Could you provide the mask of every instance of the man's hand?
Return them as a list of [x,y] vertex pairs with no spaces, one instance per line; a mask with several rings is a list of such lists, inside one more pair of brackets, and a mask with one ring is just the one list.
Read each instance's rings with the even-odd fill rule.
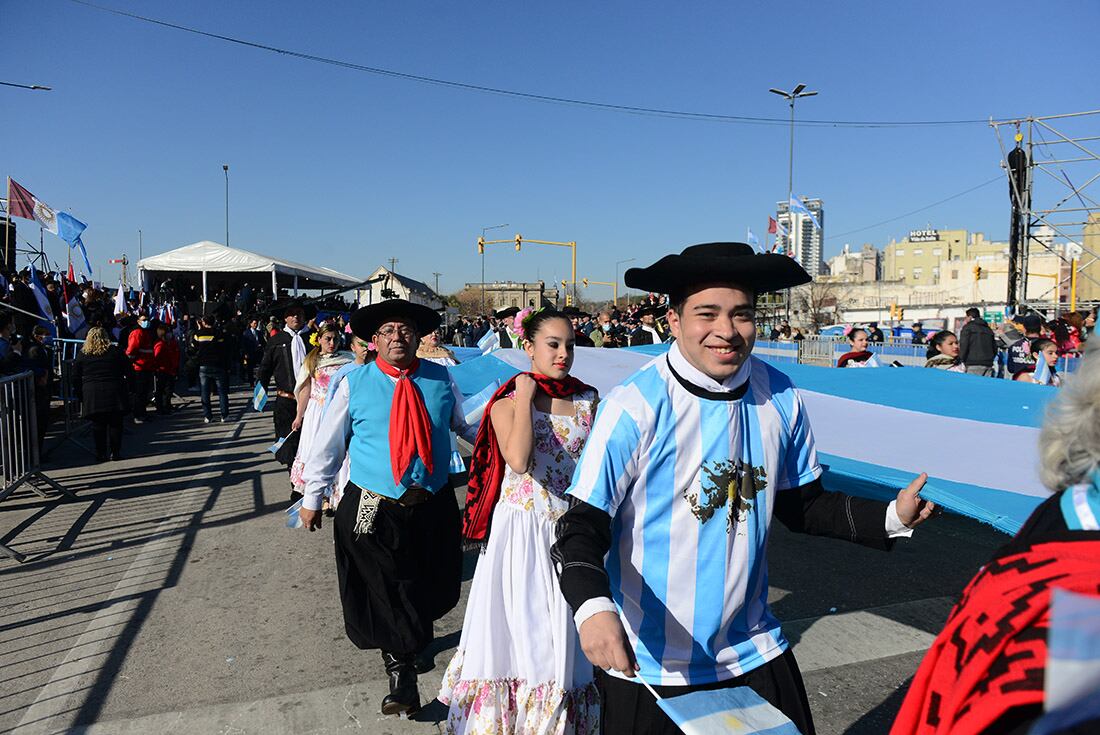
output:
[[322,527],[322,515],[321,511],[310,510],[302,506],[299,511],[299,517],[304,527],[311,532]]
[[919,494],[928,477],[926,473],[922,473],[905,488],[900,491],[896,500],[896,512],[902,523],[908,528],[914,528],[932,516],[937,508],[933,502],[923,500]]
[[594,614],[582,623],[579,633],[582,649],[591,664],[603,670],[614,669],[631,678],[636,674],[638,667],[635,658],[628,644],[626,633],[616,612],[606,611]]

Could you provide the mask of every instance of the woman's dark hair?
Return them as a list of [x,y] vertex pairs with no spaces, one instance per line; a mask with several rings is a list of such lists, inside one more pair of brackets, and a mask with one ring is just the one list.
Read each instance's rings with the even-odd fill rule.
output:
[[1064,343],[1068,340],[1070,336],[1068,324],[1064,319],[1060,318],[1050,324],[1054,336],[1058,343]]
[[341,331],[334,321],[329,321],[322,325],[316,332],[317,344],[306,356],[304,364],[310,376],[313,376],[321,357],[321,344],[320,340],[323,335],[330,333],[337,334],[337,344],[339,350],[339,338]]
[[930,340],[926,352],[926,358],[929,359],[940,353],[939,347],[949,337],[953,337],[956,335],[952,332],[947,330],[941,330],[934,335]]
[[857,333],[861,332],[868,336],[867,330],[862,328],[853,328],[847,336],[849,342],[854,343]]
[[1032,355],[1038,355],[1048,345],[1056,345],[1054,341],[1046,338],[1037,338],[1030,341],[1030,351]]
[[551,308],[545,308],[528,315],[522,322],[525,340],[532,341],[535,336],[546,322],[555,319],[563,319],[572,329],[572,323],[569,316],[561,312]]

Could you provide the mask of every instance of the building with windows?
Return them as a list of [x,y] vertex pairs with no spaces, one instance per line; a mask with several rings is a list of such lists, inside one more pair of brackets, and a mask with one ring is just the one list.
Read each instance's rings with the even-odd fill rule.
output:
[[825,218],[822,199],[802,197],[801,200],[805,206],[816,218],[820,227],[816,226],[811,218],[803,212],[790,212],[789,202],[778,202],[776,220],[786,235],[777,234],[779,246],[782,251],[793,256],[812,277],[828,273],[823,260],[823,249]]
[[440,296],[429,286],[422,282],[389,270],[384,267],[379,267],[368,278],[373,279],[383,276],[389,277],[370,284],[360,292],[359,304],[363,306],[373,304],[391,298],[400,298],[438,310],[443,308],[444,302]]
[[835,281],[857,283],[878,281],[881,277],[881,252],[871,244],[864,244],[859,251],[853,252],[849,244],[845,244],[841,253],[828,260],[827,271],[831,279]]
[[485,302],[488,310],[495,311],[510,307],[525,308],[529,306],[539,308],[544,306],[555,307],[558,303],[560,295],[557,288],[547,288],[545,283],[541,280],[532,282],[498,281],[484,284],[478,283],[466,283],[464,289],[477,293],[484,287]]

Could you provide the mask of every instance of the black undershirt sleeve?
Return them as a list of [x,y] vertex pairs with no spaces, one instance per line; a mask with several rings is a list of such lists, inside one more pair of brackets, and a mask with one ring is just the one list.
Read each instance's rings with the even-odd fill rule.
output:
[[776,495],[773,516],[792,532],[842,539],[877,549],[889,550],[894,540],[887,537],[885,526],[885,516],[888,503],[855,497],[844,493],[826,491],[819,479],[795,488],[778,491]]
[[602,597],[611,598],[609,580],[603,562],[611,546],[611,518],[609,514],[585,502],[574,500],[572,506],[556,523],[557,540],[550,550],[563,595],[575,612],[586,600]]

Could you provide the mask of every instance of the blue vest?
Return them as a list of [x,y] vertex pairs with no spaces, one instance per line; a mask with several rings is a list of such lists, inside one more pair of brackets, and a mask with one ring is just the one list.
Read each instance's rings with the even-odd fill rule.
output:
[[430,475],[419,457],[414,457],[399,483],[395,485],[391,468],[389,430],[391,408],[395,391],[394,381],[372,363],[348,374],[349,402],[349,415],[351,423],[351,437],[348,450],[351,458],[350,478],[353,483],[374,493],[395,499],[401,497],[407,488],[415,484],[435,493],[449,481],[450,440],[449,431],[455,400],[448,371],[445,367],[423,359],[411,379],[423,398],[431,424],[433,471]]

